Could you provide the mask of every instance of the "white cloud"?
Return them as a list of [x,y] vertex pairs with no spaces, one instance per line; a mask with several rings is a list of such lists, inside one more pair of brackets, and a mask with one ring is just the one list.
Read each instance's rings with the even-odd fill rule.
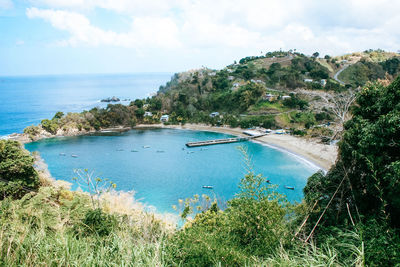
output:
[[12,1],[10,0],[0,0],[0,9],[10,9],[14,7],[12,6],[14,6]]
[[172,47],[179,46],[180,44],[176,37],[177,33],[177,28],[173,21],[167,18],[138,18],[133,20],[131,31],[124,33],[119,33],[104,30],[91,24],[88,18],[81,14],[74,12],[67,11],[46,9],[46,10],[32,7],[27,9],[26,13],[29,18],[41,18],[49,22],[55,28],[60,30],[67,31],[70,35],[70,39],[58,41],[58,44],[65,45],[77,46],[81,44],[92,46],[107,45],[138,48],[143,47],[163,47],[167,48]]
[[[216,51],[223,51],[228,48],[249,51],[260,51],[295,48],[306,53],[311,53],[317,50],[321,53],[337,54],[369,48],[380,48],[397,51],[400,43],[400,31],[398,26],[400,22],[400,1],[384,0],[329,0],[323,1],[305,0],[301,1],[287,0],[174,0],[167,1],[163,0],[144,1],[140,0],[29,0],[34,5],[42,8],[33,7],[26,10],[29,18],[41,18],[49,22],[54,28],[68,32],[71,36],[66,40],[62,40],[60,44],[73,46],[86,45],[92,46],[107,45],[144,49],[156,47],[163,48],[178,48],[181,52],[207,48]],[[92,24],[88,17],[97,9],[106,9],[126,17],[132,21],[130,29],[122,33],[110,30],[105,30]]]

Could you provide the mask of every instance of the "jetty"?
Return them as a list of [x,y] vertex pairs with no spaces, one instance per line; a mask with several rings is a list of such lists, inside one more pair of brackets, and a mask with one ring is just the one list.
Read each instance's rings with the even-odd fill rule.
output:
[[238,137],[222,139],[207,140],[203,141],[191,142],[186,143],[187,148],[188,147],[195,147],[212,145],[230,143],[241,142],[246,141],[260,137],[266,135],[266,133],[262,133],[254,131],[244,131],[243,133],[248,135],[250,136],[242,137]]

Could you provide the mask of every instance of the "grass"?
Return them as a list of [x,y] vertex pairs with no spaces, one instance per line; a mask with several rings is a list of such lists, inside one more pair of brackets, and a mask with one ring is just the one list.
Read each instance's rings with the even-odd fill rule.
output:
[[278,101],[272,102],[267,101],[263,101],[261,102],[260,102],[250,108],[249,112],[267,112],[272,114],[275,113],[279,113],[284,112],[289,110],[287,107],[283,106],[283,104],[282,103]]
[[[108,209],[118,220],[118,227],[109,236],[87,235],[81,236],[74,230],[78,227],[84,227],[82,220],[86,212],[92,208],[90,200],[87,194],[69,191],[65,189],[49,187],[42,187],[38,193],[29,193],[20,200],[4,200],[0,202],[0,266],[161,266],[162,256],[161,250],[163,238],[171,232],[173,228],[170,223],[144,211],[136,205],[132,198],[127,202],[127,194],[110,193],[102,198],[103,208]],[[127,205],[123,203],[133,203]]]

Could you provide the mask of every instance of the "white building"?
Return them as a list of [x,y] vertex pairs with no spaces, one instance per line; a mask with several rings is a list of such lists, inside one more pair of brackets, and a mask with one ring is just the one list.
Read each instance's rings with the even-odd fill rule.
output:
[[320,83],[324,88],[326,86],[327,82],[327,80],[325,79],[321,79]]
[[270,93],[269,93],[265,95],[264,95],[263,99],[266,100],[267,100],[271,101],[274,97],[275,96]]
[[313,82],[313,79],[306,78],[305,80],[304,78],[304,82],[307,82],[305,83],[309,82],[309,83]]
[[216,117],[218,117],[220,115],[219,112],[212,112],[209,116],[213,118]]
[[290,97],[292,96],[285,95],[280,98],[283,100],[292,98]]
[[169,115],[162,115],[160,119],[161,122],[168,122],[169,120]]
[[144,113],[144,117],[152,117],[153,116],[152,112],[145,111],[147,112]]

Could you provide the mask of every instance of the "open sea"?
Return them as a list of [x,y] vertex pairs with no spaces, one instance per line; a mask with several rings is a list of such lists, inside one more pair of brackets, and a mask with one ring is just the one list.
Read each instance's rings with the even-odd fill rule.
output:
[[[317,167],[292,154],[253,142],[246,142],[195,148],[185,148],[185,142],[230,137],[221,133],[166,129],[149,129],[147,130],[133,130],[122,133],[106,133],[75,137],[67,137],[47,139],[24,145],[30,151],[38,151],[47,164],[50,172],[54,178],[72,182],[75,190],[78,186],[73,181],[74,169],[87,169],[94,172],[96,176],[107,178],[116,183],[118,190],[135,191],[135,198],[161,212],[174,212],[172,205],[177,204],[179,199],[191,197],[195,194],[208,194],[222,200],[230,200],[238,191],[238,183],[246,172],[243,155],[237,148],[238,144],[244,146],[252,160],[254,172],[263,174],[276,186],[278,191],[285,194],[290,201],[300,201],[303,195],[302,191],[309,176],[318,170]],[[143,98],[156,91],[158,87],[170,79],[171,74],[155,74],[101,75],[19,77],[0,77],[1,100],[0,105],[0,135],[7,135],[16,132],[21,132],[25,126],[39,123],[41,119],[50,118],[58,111],[69,112],[73,111],[77,112],[106,104],[100,103],[100,99],[115,96],[125,99]],[[210,185],[214,189],[204,189],[203,185]],[[284,186],[293,186],[295,190],[288,190]]]
[[[149,94],[157,92],[160,85],[164,85],[168,81],[172,75],[171,73],[142,73],[138,74],[120,74],[98,75],[30,76],[32,77],[0,77],[0,136],[8,135],[15,132],[21,133],[26,126],[40,123],[41,120],[47,118],[51,119],[57,111],[70,112],[79,112],[90,109],[97,106],[104,107],[108,103],[101,103],[100,100],[106,98],[114,96],[118,97],[122,100],[129,99],[143,98],[149,96]],[[128,100],[121,103],[128,104]]]

